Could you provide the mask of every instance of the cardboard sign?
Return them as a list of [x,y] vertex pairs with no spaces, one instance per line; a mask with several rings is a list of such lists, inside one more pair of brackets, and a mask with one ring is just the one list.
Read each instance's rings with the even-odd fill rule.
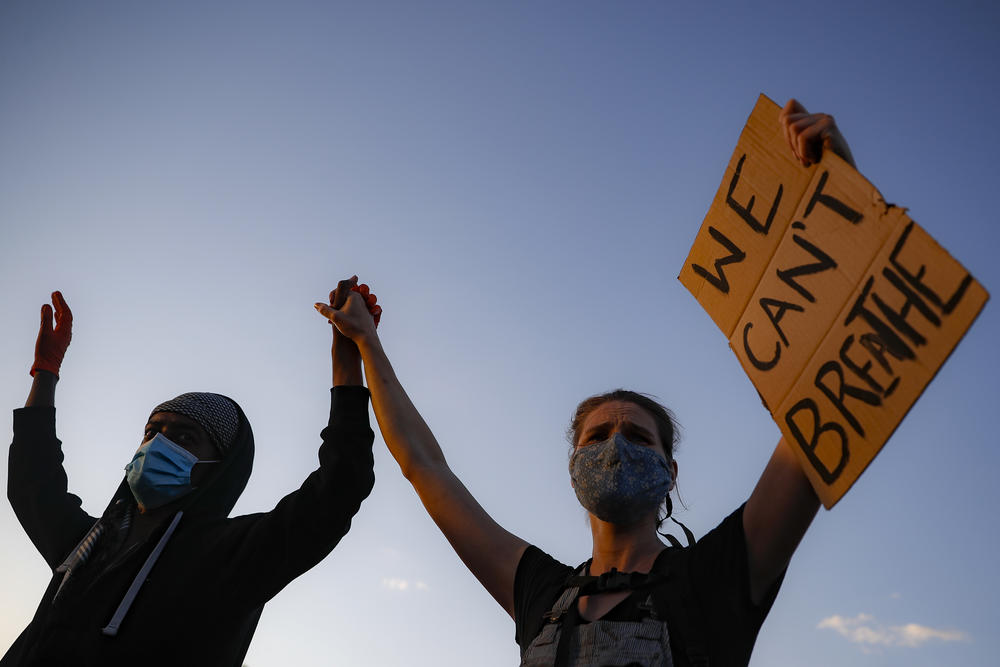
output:
[[986,290],[900,208],[886,203],[875,187],[843,160],[827,151],[818,165],[802,168],[789,149],[778,119],[780,107],[761,94],[742,134],[721,184],[679,277],[721,328],[760,396],[796,453],[823,504],[830,509],[868,466],[989,299]]

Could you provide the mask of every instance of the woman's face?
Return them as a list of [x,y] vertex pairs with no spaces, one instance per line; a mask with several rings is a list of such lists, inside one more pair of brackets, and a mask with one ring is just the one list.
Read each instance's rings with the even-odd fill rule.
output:
[[575,444],[575,449],[607,440],[619,432],[632,443],[653,449],[671,466],[674,480],[676,479],[677,463],[669,458],[659,436],[655,420],[648,412],[631,402],[619,401],[611,401],[599,405],[586,416],[581,426],[579,439]]

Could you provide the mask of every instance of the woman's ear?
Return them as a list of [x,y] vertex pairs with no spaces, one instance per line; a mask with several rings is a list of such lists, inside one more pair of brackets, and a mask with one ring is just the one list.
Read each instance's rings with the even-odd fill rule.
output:
[[672,491],[676,485],[678,470],[678,466],[676,460],[672,459],[669,463],[671,470],[672,475],[670,487],[668,491]]

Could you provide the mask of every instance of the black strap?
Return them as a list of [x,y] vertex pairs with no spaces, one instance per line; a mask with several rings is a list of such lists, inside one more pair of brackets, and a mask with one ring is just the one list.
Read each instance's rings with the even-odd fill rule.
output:
[[575,597],[566,613],[562,614],[559,636],[555,658],[553,663],[553,667],[568,667],[569,663],[569,640],[571,631],[579,624],[579,613],[576,602],[579,596]]
[[649,588],[662,582],[665,577],[659,574],[632,572],[621,572],[612,567],[609,571],[597,576],[583,575],[571,575],[567,580],[565,588],[576,587],[580,589],[578,595],[583,596],[609,592],[617,592],[625,590],[637,590]]
[[[668,517],[675,523],[683,529],[689,547],[694,545],[696,541],[692,532],[682,523],[672,516]],[[658,527],[657,533],[664,538],[674,547],[681,548],[682,546],[679,540],[671,534],[663,532]]]
[[670,543],[672,547],[679,548],[683,548],[680,542],[676,537],[671,534],[667,533],[660,533],[660,535],[664,537]]
[[675,518],[671,516],[671,520],[675,523],[682,528],[688,542],[688,546],[693,546],[696,541],[692,532],[687,526],[682,523]]

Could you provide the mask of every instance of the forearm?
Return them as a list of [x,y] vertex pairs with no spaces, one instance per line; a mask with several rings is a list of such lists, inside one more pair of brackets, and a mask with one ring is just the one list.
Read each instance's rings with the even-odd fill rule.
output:
[[334,328],[334,337],[332,351],[332,374],[333,386],[362,386],[362,379],[361,358],[358,348],[354,342],[339,332]]
[[743,516],[751,578],[752,595],[756,601],[762,597],[787,564],[818,511],[820,501],[800,466],[794,450],[781,438],[745,507]]
[[54,402],[55,389],[59,377],[48,371],[39,370],[35,373],[29,394],[25,403],[25,407],[54,407]]
[[387,446],[399,465],[404,476],[412,482],[422,467],[445,465],[445,458],[433,434],[402,387],[377,337],[362,340],[359,346],[375,415]]
[[321,561],[349,531],[353,518],[374,486],[374,466],[372,450],[374,434],[369,425],[368,393],[362,386],[335,387],[331,392],[330,418],[321,434],[322,444],[319,450],[319,468],[310,473],[300,487],[283,497],[271,511],[239,517],[226,523],[221,530],[212,528],[206,538],[206,548],[211,551],[228,554],[227,587],[240,602],[254,606],[264,603],[295,578]]
[[23,528],[50,566],[54,568],[95,521],[82,510],[80,498],[68,492],[61,445],[55,433],[55,409],[50,406],[35,405],[15,410],[13,416],[13,440],[9,450],[7,492],[11,506]]

